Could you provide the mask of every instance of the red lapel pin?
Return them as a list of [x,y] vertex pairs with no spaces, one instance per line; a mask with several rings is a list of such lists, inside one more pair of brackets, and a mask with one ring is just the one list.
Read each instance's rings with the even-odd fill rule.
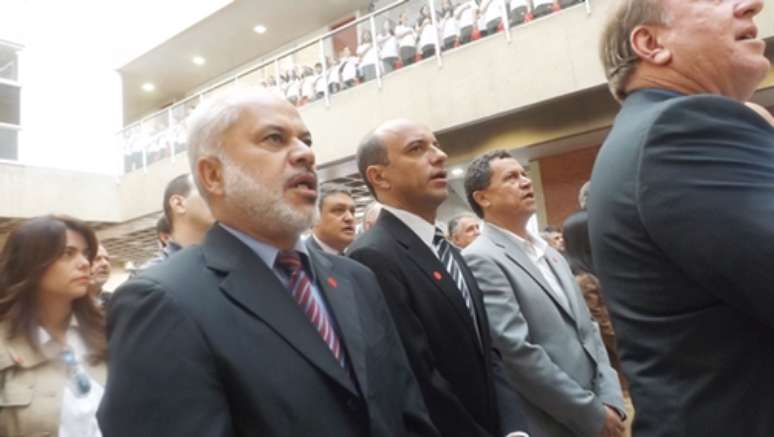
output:
[[327,281],[329,285],[333,288],[337,288],[337,284],[338,286],[336,279],[333,277],[329,277]]
[[436,271],[433,272],[433,277],[438,281],[440,281],[442,278],[442,274],[440,272]]

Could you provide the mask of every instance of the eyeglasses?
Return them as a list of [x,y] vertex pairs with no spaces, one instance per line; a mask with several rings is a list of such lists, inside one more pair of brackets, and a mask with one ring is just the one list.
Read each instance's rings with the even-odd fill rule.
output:
[[62,358],[68,370],[72,391],[78,397],[84,397],[91,391],[91,382],[85,371],[76,358],[72,350],[68,348],[62,354]]

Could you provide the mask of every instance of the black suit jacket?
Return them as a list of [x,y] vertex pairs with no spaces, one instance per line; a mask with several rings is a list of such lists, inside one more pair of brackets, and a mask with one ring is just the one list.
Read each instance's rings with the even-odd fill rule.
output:
[[419,390],[372,272],[349,259],[310,252],[310,262],[338,329],[350,369],[343,370],[288,291],[262,261],[248,247],[218,225],[213,227],[202,245],[186,249],[162,265],[148,269],[119,289],[112,302],[109,318],[109,377],[98,417],[105,437],[345,436],[361,436],[438,435],[430,421]]
[[469,286],[476,312],[482,345],[479,342],[472,320],[459,290],[436,256],[416,234],[390,212],[383,210],[373,228],[359,238],[350,248],[350,256],[369,267],[375,273],[396,324],[434,423],[444,437],[467,437],[502,436],[507,432],[527,429],[518,397],[505,380],[496,358],[492,352],[487,318],[480,291],[473,276],[457,250],[452,249]]
[[774,267],[774,128],[744,105],[723,97],[707,95],[683,96],[659,90],[643,90],[628,96],[597,159],[592,176],[589,216],[594,259],[618,338],[620,354],[636,408],[635,436],[646,437],[774,436]]

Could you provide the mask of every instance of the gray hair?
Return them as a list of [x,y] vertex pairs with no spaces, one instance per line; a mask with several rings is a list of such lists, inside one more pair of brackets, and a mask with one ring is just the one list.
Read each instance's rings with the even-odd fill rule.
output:
[[224,154],[221,145],[223,136],[230,128],[236,124],[245,108],[260,101],[264,101],[267,96],[276,94],[265,88],[255,87],[248,88],[238,88],[216,96],[204,102],[192,113],[187,122],[188,128],[188,156],[192,175],[201,195],[207,200],[208,193],[202,189],[200,180],[196,170],[196,163],[202,156],[213,156],[223,160]]
[[668,22],[669,18],[661,0],[620,0],[618,8],[611,14],[603,32],[600,47],[600,56],[611,93],[619,101],[625,99],[627,86],[640,61],[631,44],[631,34],[637,26],[648,24],[663,24]]
[[472,218],[477,220],[477,218],[474,214],[468,213],[463,213],[458,215],[451,219],[448,223],[447,231],[450,238],[453,238],[455,232],[457,231],[461,221],[465,218]]

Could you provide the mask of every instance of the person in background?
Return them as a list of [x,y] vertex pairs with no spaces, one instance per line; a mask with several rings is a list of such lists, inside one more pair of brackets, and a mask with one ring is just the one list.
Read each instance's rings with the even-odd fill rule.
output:
[[203,239],[207,231],[214,223],[214,219],[206,203],[203,199],[194,183],[192,175],[187,173],[178,176],[170,181],[165,189],[163,200],[163,206],[164,216],[170,224],[171,230],[171,236],[166,245],[156,256],[145,263],[140,269],[141,270],[163,263],[183,248],[200,243]]
[[455,11],[455,7],[451,0],[442,0],[441,23],[440,25],[442,30],[441,35],[442,35],[443,49],[445,50],[449,50],[453,48],[459,43],[460,35],[460,28]]
[[415,30],[409,23],[408,15],[405,11],[400,14],[398,25],[397,24],[395,31],[395,35],[399,42],[399,54],[404,67],[412,64],[416,61],[417,47],[417,35]]
[[301,95],[301,78],[297,67],[293,67],[289,73],[289,80],[285,96],[293,105],[297,105],[300,101]]
[[541,236],[549,245],[560,253],[563,254],[565,250],[565,245],[563,235],[561,229],[557,227],[552,225],[547,225],[544,229],[541,234]]
[[371,228],[377,220],[383,206],[378,201],[372,201],[366,208],[363,215],[362,231],[366,232],[371,229]]
[[380,56],[383,64],[384,74],[388,74],[396,69],[399,56],[398,40],[395,34],[395,30],[393,21],[389,19],[386,19],[383,24],[383,29],[379,36],[378,40],[380,49]]
[[352,55],[349,47],[344,47],[341,51],[339,58],[340,60],[340,74],[342,82],[342,89],[347,89],[357,85],[358,58],[353,56]]
[[22,222],[9,235],[0,254],[0,436],[15,436],[101,437],[95,414],[102,398],[106,375],[106,345],[104,316],[97,303],[89,294],[91,265],[97,253],[98,242],[93,232],[84,222],[64,216],[42,216]]
[[491,35],[497,32],[500,25],[503,19],[502,0],[483,0],[480,9],[482,12],[484,24],[485,22],[486,35]]
[[602,294],[600,284],[594,270],[590,239],[588,232],[588,213],[584,210],[580,210],[568,216],[563,226],[563,236],[566,250],[564,254],[571,267],[592,317],[597,324],[612,367],[616,370],[622,391],[626,413],[624,437],[631,437],[631,431],[635,413],[629,392],[628,383],[622,371],[619,355],[617,350],[615,334],[607,307]]
[[300,105],[308,103],[315,100],[316,96],[315,89],[315,74],[314,70],[310,67],[304,65],[302,74],[301,91],[302,99]]
[[89,291],[92,297],[100,304],[101,308],[105,308],[112,296],[112,292],[104,290],[104,286],[108,281],[110,277],[112,268],[110,255],[107,250],[102,244],[98,244],[98,251],[92,263],[91,273],[92,283]]
[[360,43],[357,49],[357,54],[359,58],[359,62],[358,63],[361,77],[365,83],[376,78],[379,60],[376,45],[374,44],[373,37],[370,30],[363,30]]
[[313,81],[314,100],[322,99],[325,95],[326,83],[326,78],[323,69],[323,64],[319,62],[315,64],[315,73]]
[[509,21],[511,26],[516,26],[516,25],[524,23],[531,10],[530,0],[510,0],[509,5]]
[[462,250],[472,243],[480,234],[480,220],[475,216],[469,213],[465,213],[457,216],[448,222],[448,232],[449,238],[454,245]]
[[328,74],[327,81],[328,79],[328,88],[330,94],[334,94],[340,91],[341,87],[341,64],[335,56],[332,58],[326,58]]
[[550,14],[554,12],[555,4],[555,0],[533,0],[533,14],[534,18],[538,18]]
[[171,238],[171,228],[166,216],[162,215],[157,221],[155,226],[157,237],[157,241],[159,249],[163,249],[168,243]]
[[471,41],[473,32],[474,30],[476,13],[478,9],[478,5],[475,0],[468,0],[460,3],[455,10],[455,15],[457,19],[460,30],[460,43],[465,44]]
[[435,26],[428,6],[422,6],[417,23],[417,32],[419,36],[418,46],[423,59],[427,59],[436,54],[436,46],[438,43],[438,30]]
[[355,203],[349,190],[344,187],[331,184],[325,184],[321,186],[318,198],[318,206],[319,216],[317,222],[313,227],[311,236],[306,241],[307,247],[333,255],[344,255],[344,251],[352,242],[356,235],[355,212]]

